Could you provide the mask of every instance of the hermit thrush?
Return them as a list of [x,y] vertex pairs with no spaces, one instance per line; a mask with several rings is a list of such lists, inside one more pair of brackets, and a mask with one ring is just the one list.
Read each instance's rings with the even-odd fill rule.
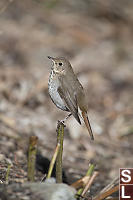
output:
[[66,58],[60,57],[55,58],[48,56],[48,58],[52,60],[53,63],[51,68],[51,72],[49,78],[48,87],[50,96],[53,102],[56,106],[62,110],[70,112],[81,125],[79,110],[80,108],[83,119],[90,135],[91,139],[94,140],[94,139],[92,131],[89,120],[87,115],[88,107],[85,96],[84,90],[81,84],[74,73],[74,72],[70,63]]

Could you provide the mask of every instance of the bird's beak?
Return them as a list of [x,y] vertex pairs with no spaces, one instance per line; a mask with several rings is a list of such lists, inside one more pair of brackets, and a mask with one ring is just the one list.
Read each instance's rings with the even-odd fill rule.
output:
[[46,56],[53,61],[54,59],[54,58],[50,56]]

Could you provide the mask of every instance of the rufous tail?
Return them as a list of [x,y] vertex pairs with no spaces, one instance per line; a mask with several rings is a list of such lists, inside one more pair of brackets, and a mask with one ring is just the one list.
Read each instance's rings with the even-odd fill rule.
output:
[[86,126],[90,135],[92,141],[93,139],[94,141],[94,138],[91,127],[88,117],[86,112],[82,111],[82,115]]

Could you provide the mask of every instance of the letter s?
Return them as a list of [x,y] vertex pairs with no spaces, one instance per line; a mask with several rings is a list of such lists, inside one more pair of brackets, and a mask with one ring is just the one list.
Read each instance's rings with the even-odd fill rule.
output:
[[[122,169],[121,174],[123,177],[121,178],[122,182],[123,182],[127,183],[131,181],[131,176],[128,174],[131,174],[131,171],[129,170],[123,170]],[[127,179],[122,178],[125,177]]]

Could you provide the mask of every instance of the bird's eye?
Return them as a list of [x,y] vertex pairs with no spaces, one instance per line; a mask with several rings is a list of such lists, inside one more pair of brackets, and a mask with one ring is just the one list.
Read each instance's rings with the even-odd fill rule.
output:
[[62,63],[60,61],[59,65],[62,66]]

